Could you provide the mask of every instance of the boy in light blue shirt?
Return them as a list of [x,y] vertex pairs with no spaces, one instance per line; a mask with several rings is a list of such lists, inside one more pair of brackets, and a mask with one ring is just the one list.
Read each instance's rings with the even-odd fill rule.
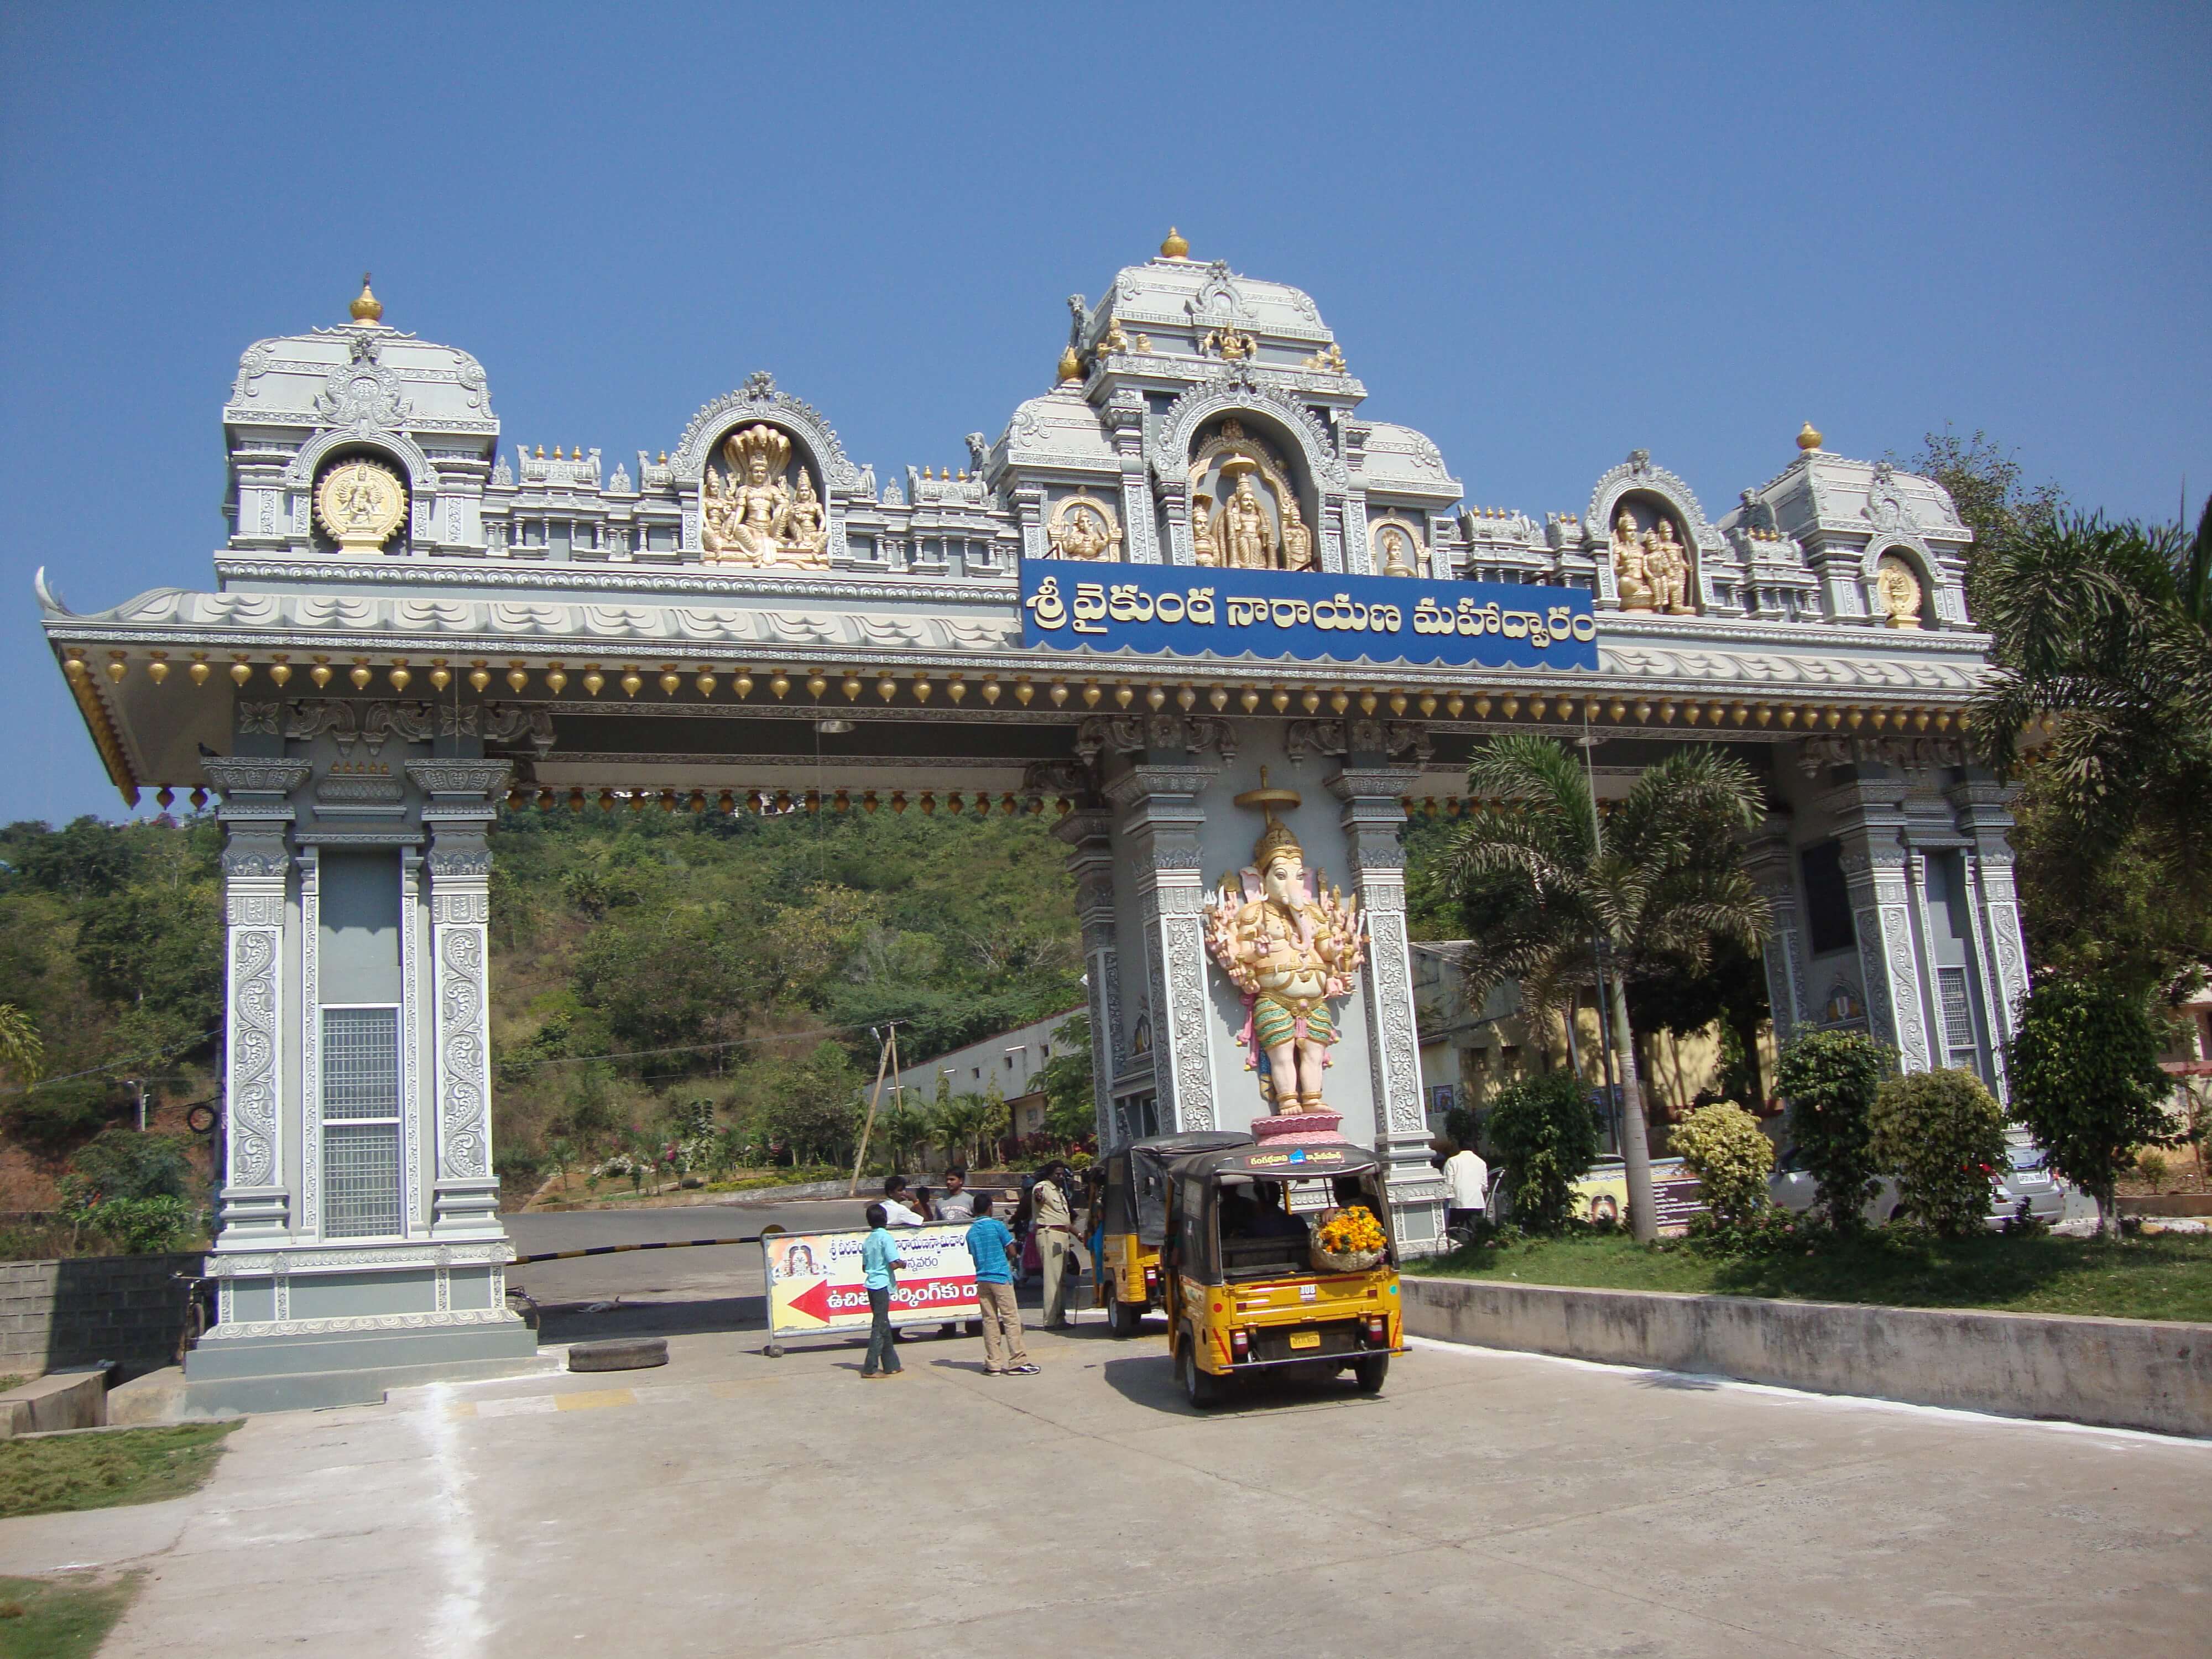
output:
[[903,1375],[890,1316],[890,1304],[896,1272],[905,1267],[896,1241],[886,1227],[887,1214],[883,1204],[871,1204],[864,1216],[872,1231],[864,1243],[862,1253],[863,1280],[870,1301],[872,1319],[869,1344],[860,1375],[864,1381]]
[[1022,1329],[1012,1285],[1011,1251],[1014,1243],[1011,1231],[991,1213],[990,1194],[978,1191],[975,1195],[975,1218],[966,1230],[966,1244],[974,1264],[986,1352],[986,1375],[1035,1375],[1040,1369],[1028,1360],[1022,1338]]

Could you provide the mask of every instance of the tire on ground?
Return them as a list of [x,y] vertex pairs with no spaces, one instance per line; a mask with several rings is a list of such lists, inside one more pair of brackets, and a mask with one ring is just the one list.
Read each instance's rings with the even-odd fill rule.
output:
[[611,1371],[656,1367],[668,1364],[667,1343],[665,1338],[636,1338],[607,1340],[573,1344],[568,1352],[568,1369],[572,1372]]

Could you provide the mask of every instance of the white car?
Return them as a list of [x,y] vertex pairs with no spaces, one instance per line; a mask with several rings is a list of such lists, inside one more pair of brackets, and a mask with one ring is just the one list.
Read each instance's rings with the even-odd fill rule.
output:
[[[2060,1220],[2064,1210],[2065,1188],[2049,1169],[2045,1152],[2032,1144],[2011,1144],[2007,1146],[2008,1168],[1993,1186],[1991,1206],[1985,1223],[1994,1230],[2013,1218],[2021,1200],[2027,1200],[2031,1214],[2048,1224]],[[1776,1206],[1802,1214],[1814,1207],[1819,1194],[1814,1176],[1804,1168],[1794,1146],[1783,1150],[1768,1180],[1768,1197]],[[1875,1194],[1862,1206],[1862,1216],[1869,1224],[1879,1225],[1904,1219],[1905,1214],[1896,1178],[1885,1175],[1878,1177]]]

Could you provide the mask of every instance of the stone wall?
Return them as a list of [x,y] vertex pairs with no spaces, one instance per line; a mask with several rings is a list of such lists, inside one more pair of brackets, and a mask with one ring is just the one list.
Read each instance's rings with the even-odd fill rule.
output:
[[36,1374],[66,1366],[112,1359],[125,1377],[170,1364],[182,1329],[185,1298],[173,1274],[198,1272],[204,1257],[196,1253],[0,1262],[0,1373]]
[[1403,1281],[1407,1332],[1443,1340],[1954,1408],[2199,1437],[2212,1436],[2212,1324],[1779,1301],[1750,1297],[1578,1289],[1482,1280],[1408,1278]]

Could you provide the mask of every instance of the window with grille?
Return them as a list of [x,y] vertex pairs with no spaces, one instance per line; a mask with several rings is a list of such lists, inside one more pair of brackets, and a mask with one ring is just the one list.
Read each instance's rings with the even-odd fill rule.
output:
[[322,1010],[322,1094],[325,1237],[334,1237],[385,1236],[402,1231],[398,1009],[391,1006],[327,1007]]
[[1977,1071],[1977,1046],[1970,1002],[1966,971],[1963,967],[1942,967],[1938,969],[1939,994],[1946,1046],[1951,1065]]

